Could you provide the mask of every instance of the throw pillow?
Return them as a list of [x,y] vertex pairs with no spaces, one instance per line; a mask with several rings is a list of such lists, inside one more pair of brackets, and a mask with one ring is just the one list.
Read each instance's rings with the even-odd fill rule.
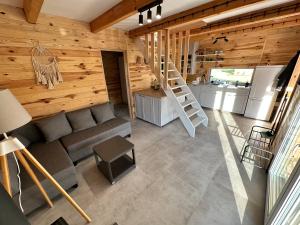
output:
[[104,103],[106,104],[97,105],[91,108],[92,113],[97,122],[97,123],[101,124],[105,122],[114,118],[115,118],[113,112],[109,103]]
[[27,124],[21,127],[16,129],[17,130],[12,131],[12,136],[19,135],[20,135],[27,139],[31,143],[35,143],[43,141],[45,141],[43,135],[36,125],[35,125],[33,121],[32,121]]
[[74,132],[90,128],[91,127],[96,126],[96,123],[93,118],[91,113],[90,109],[82,109],[76,111],[70,112],[66,114],[69,121],[72,127]]
[[73,131],[68,121],[64,112],[61,112],[51,117],[43,119],[36,121],[35,122],[38,128],[40,129],[44,136],[47,142],[51,142],[69,134]]

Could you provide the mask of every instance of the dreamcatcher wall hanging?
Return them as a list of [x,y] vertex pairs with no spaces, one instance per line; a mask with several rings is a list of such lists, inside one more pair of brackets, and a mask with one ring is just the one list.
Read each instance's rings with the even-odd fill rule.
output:
[[55,85],[56,85],[63,82],[63,79],[60,72],[59,73],[58,64],[56,58],[48,49],[44,48],[37,43],[35,47],[32,50],[32,62],[36,77],[36,80],[37,84],[45,85],[49,89],[53,89]]

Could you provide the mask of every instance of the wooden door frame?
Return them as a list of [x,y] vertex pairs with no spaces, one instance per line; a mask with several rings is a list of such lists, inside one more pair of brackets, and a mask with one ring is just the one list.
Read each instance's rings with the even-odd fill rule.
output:
[[124,63],[124,67],[126,86],[127,97],[128,101],[128,105],[129,115],[132,120],[134,118],[133,109],[133,97],[130,84],[129,74],[128,57],[127,50],[105,49],[100,49],[100,52],[103,69],[104,75],[105,84],[106,84],[107,93],[108,95],[108,90],[105,76],[105,72],[102,57],[102,51],[106,51],[123,53]]

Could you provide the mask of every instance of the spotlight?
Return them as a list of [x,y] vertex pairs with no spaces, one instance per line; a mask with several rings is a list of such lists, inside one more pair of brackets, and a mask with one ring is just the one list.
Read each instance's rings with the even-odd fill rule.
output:
[[156,18],[159,19],[161,18],[161,14],[162,8],[159,4],[157,7],[157,9]]
[[219,37],[215,38],[215,39],[213,43],[214,44],[216,44],[217,43],[219,39],[223,39],[226,43],[227,42],[229,41],[226,36],[221,36],[223,37]]
[[143,15],[144,14],[140,13],[139,18],[139,25],[142,26],[143,24]]
[[[147,12],[147,14],[145,14],[146,20],[147,21],[146,23],[150,24],[153,20],[152,16],[152,12],[151,9],[155,7],[157,7],[156,10],[156,15],[154,15],[155,19],[157,19],[157,20],[162,18],[162,8],[161,4],[163,4],[163,0],[153,0],[148,2],[150,2],[150,3],[142,7],[137,10],[139,13],[139,18],[138,23],[141,27],[144,24],[142,12]],[[139,0],[134,0],[137,1]]]
[[149,9],[147,13],[147,23],[151,23],[152,21],[152,11]]

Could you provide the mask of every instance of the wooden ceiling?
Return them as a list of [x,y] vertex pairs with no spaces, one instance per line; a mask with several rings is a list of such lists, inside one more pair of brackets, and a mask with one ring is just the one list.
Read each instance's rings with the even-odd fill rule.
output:
[[237,9],[257,3],[264,0],[242,0],[244,1],[238,0],[216,0],[185,11],[184,11],[155,22],[130,31],[128,32],[131,37],[137,36],[141,36],[147,33],[153,32],[162,29],[170,28],[184,24],[187,24],[201,21],[203,19],[209,16],[217,15],[231,10]]
[[[149,33],[164,29],[169,29],[177,32],[180,30],[187,29],[191,30],[191,36],[210,33],[219,32],[251,25],[264,23],[269,23],[275,20],[294,18],[300,16],[300,0],[297,0],[274,7],[245,14],[214,22],[207,24],[203,22],[203,19],[212,16],[217,15],[262,2],[265,2],[262,0],[216,0],[200,5],[191,9],[172,15],[160,20],[129,31],[129,35],[132,37],[140,36]],[[90,22],[91,32],[98,32],[136,13],[138,9],[156,0],[123,0],[113,7]],[[29,23],[36,23],[42,7],[44,0],[23,0],[23,6],[26,18]]]
[[294,2],[288,3],[275,7],[250,13],[244,14],[240,16],[233,17],[225,20],[218,21],[196,29],[191,29],[191,36],[197,36],[205,34],[224,32],[231,30],[248,27],[255,25],[270,24],[277,21],[290,21],[289,18],[292,20],[299,19],[300,17],[300,1],[296,1]]

